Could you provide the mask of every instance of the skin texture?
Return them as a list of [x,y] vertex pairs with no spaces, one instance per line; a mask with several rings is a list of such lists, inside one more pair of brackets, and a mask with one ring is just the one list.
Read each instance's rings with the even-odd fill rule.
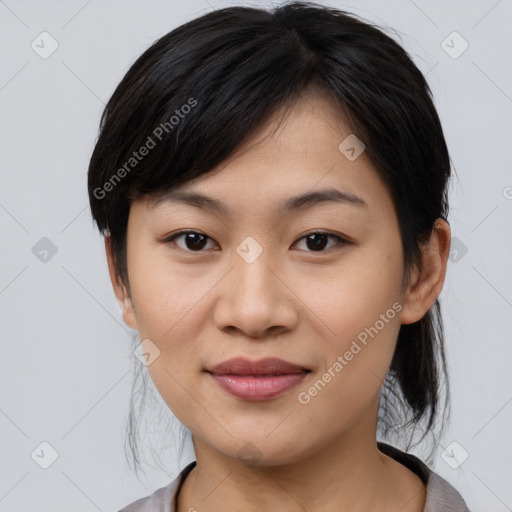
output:
[[[351,133],[326,98],[317,95],[301,98],[282,123],[273,115],[259,132],[222,165],[179,189],[204,193],[226,203],[233,215],[225,216],[173,201],[153,206],[147,199],[132,203],[127,230],[127,260],[129,283],[121,283],[115,271],[108,237],[105,242],[111,280],[126,323],[159,348],[161,354],[147,367],[159,392],[174,414],[192,433],[198,466],[187,476],[178,500],[178,512],[190,510],[217,512],[225,509],[251,511],[423,511],[426,488],[415,474],[377,449],[376,433],[379,392],[390,365],[400,326],[420,320],[434,303],[443,286],[450,242],[449,224],[439,219],[429,244],[424,247],[422,270],[414,269],[406,289],[402,289],[403,260],[398,221],[390,193],[364,152],[352,162],[337,147]],[[217,385],[204,369],[237,355],[253,359],[275,356],[313,370],[300,385],[271,400],[252,402],[232,396]],[[374,325],[397,302],[402,308],[306,405],[297,400],[299,392],[308,390],[366,328]],[[360,196],[368,208],[329,202],[283,216],[273,210],[289,197],[331,186]],[[189,228],[209,236],[202,250],[182,237],[166,243],[160,241],[172,233]],[[328,237],[322,253],[302,237],[316,231],[330,231],[353,242],[347,245]],[[249,264],[235,250],[250,235],[264,251]],[[257,461],[245,465],[240,456],[248,451],[257,454]]]

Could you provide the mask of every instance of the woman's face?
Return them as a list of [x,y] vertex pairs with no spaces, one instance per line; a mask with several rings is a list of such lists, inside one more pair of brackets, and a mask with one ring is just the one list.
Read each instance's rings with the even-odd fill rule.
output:
[[[314,453],[337,440],[375,434],[379,390],[388,371],[403,315],[401,282],[403,273],[402,248],[398,222],[391,196],[363,151],[349,139],[339,146],[350,134],[327,99],[311,98],[300,100],[274,135],[269,135],[277,118],[273,118],[264,129],[223,165],[174,191],[202,194],[222,205],[222,211],[208,208],[206,203],[189,204],[170,198],[155,205],[146,200],[132,204],[127,231],[127,263],[132,302],[124,302],[124,320],[138,331],[148,358],[148,369],[157,389],[176,417],[191,431],[195,441],[227,457],[259,460],[259,464],[273,465],[289,463]],[[308,369],[294,386],[273,396],[235,396],[205,370],[236,356],[254,361],[273,356]],[[362,201],[332,200],[298,202],[292,210],[282,208],[295,197],[329,189],[357,196]],[[170,235],[187,230],[198,232],[204,237],[182,235],[169,242]]]

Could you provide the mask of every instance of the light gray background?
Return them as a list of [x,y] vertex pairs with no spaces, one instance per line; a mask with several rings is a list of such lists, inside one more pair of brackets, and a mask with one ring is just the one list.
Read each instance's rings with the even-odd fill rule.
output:
[[[127,469],[122,448],[131,382],[130,329],[124,325],[108,279],[102,239],[92,226],[86,191],[86,170],[96,137],[101,110],[130,65],[154,40],[185,21],[216,8],[235,4],[216,0],[172,1],[48,1],[0,0],[0,167],[1,177],[0,200],[1,251],[0,284],[1,367],[0,374],[0,512],[114,511],[168,483],[193,456],[189,446],[181,463],[170,446],[162,458],[170,474],[149,469],[145,480],[140,481]],[[441,298],[445,321],[453,400],[452,423],[441,445],[446,447],[455,441],[469,453],[468,459],[454,470],[437,454],[435,469],[459,489],[473,511],[500,512],[512,509],[511,429],[512,412],[510,320],[512,312],[511,237],[512,199],[511,147],[512,121],[512,0],[452,1],[331,1],[328,3],[400,31],[403,43],[431,84],[458,178],[452,180],[450,222],[458,253],[452,253]],[[47,469],[42,469],[30,456],[46,440],[58,453],[58,459]],[[44,60],[30,45],[45,30],[58,42],[58,49]],[[449,55],[441,44],[455,30],[470,44],[457,59]],[[49,237],[58,252],[43,263],[31,250],[42,237]],[[454,53],[461,49],[461,41],[448,39]]]

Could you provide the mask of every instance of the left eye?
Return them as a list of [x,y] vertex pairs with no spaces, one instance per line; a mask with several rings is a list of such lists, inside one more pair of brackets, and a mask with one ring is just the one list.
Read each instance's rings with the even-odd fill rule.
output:
[[[207,240],[214,240],[202,233],[194,231],[181,231],[164,240],[164,244],[170,242],[175,243],[179,247],[189,252],[202,252],[202,250],[207,244]],[[303,241],[310,250],[309,252],[325,252],[325,248],[328,243],[329,238],[336,240],[338,244],[346,244],[350,243],[337,235],[327,232],[312,232],[300,238],[296,243]],[[182,247],[174,241],[182,237],[186,237],[184,239],[185,247]],[[332,246],[328,248],[329,250]]]
[[[339,236],[332,233],[320,232],[313,232],[302,237],[297,241],[299,242],[303,240],[308,248],[312,249],[312,252],[323,252],[329,238],[337,240],[337,244],[333,244],[335,245],[349,243]],[[329,249],[333,247],[332,245]]]

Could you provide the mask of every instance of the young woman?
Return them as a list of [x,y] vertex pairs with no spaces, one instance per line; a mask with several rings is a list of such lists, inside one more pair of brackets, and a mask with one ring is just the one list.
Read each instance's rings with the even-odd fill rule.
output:
[[89,193],[93,217],[104,237],[111,280],[126,323],[139,333],[140,357],[168,408],[191,433],[196,457],[170,484],[124,508],[123,512],[153,511],[380,511],[423,512],[468,510],[460,494],[416,456],[377,439],[377,432],[404,442],[418,429],[431,434],[440,415],[447,412],[448,400],[441,401],[442,380],[447,388],[442,325],[438,297],[444,282],[450,243],[447,192],[451,160],[426,80],[400,45],[379,29],[347,13],[314,4],[293,2],[270,11],[239,6],[218,10],[184,24],[156,41],[131,67],[106,106],[89,170]]

